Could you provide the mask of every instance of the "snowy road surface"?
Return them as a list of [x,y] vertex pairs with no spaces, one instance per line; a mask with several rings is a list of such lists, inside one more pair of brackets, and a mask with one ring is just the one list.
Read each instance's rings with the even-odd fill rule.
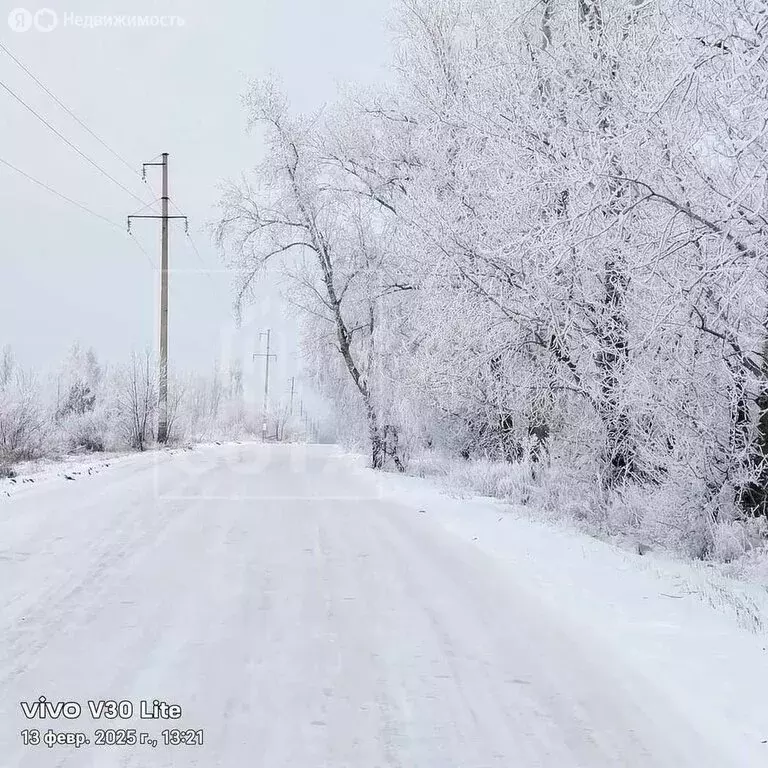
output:
[[[592,627],[574,604],[595,595],[575,568],[566,579],[545,585],[440,521],[438,493],[426,511],[388,492],[388,483],[330,447],[234,445],[122,460],[96,476],[24,485],[0,500],[0,762],[1,768],[71,766],[329,768],[487,768],[751,767],[768,766],[768,747],[754,731],[766,715],[766,659],[759,638],[739,630],[691,599],[641,601],[634,593],[653,578],[647,574],[627,574],[627,605],[615,604],[616,627]],[[23,745],[21,731],[82,732],[92,740],[97,729],[134,729],[161,740],[157,745]],[[165,701],[183,708],[179,720],[91,719],[87,700]],[[668,658],[690,623],[702,620],[692,636],[716,657],[680,656],[680,668],[701,686],[702,695],[685,699],[676,688],[678,665]],[[77,701],[84,711],[78,719],[25,719],[20,704],[44,695],[50,702]],[[170,729],[203,730],[203,745],[164,746],[161,732]],[[621,592],[624,573],[598,580]],[[652,608],[634,616],[633,601]]]

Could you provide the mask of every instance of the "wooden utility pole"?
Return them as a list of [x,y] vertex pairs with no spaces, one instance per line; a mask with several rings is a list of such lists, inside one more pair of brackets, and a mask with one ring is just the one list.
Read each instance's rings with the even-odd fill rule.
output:
[[266,331],[259,334],[259,337],[266,336],[266,353],[257,353],[252,357],[263,357],[266,359],[265,378],[263,409],[262,438],[265,443],[267,440],[267,419],[269,392],[269,366],[271,357],[276,357],[276,355],[270,353],[271,328]]
[[168,225],[169,219],[184,219],[187,232],[188,222],[186,215],[169,216],[168,211],[169,200],[168,179],[168,153],[162,153],[162,161],[144,163],[142,167],[142,176],[146,179],[146,168],[152,166],[162,167],[161,215],[128,215],[128,230],[130,232],[131,219],[161,219],[161,275],[160,308],[159,380],[158,424],[157,439],[162,445],[168,441],[168,281],[169,255],[169,236]]
[[168,431],[168,410],[167,406],[168,392],[168,153],[163,153],[162,157],[161,238],[161,287],[160,310],[160,337],[159,408],[157,441],[162,444],[167,443]]

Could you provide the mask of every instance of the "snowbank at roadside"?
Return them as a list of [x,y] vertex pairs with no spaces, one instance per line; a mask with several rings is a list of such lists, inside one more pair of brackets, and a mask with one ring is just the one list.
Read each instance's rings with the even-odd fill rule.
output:
[[734,744],[741,739],[748,750],[764,748],[768,766],[768,705],[764,696],[768,686],[768,590],[762,585],[729,579],[718,566],[677,561],[653,551],[642,556],[576,530],[573,525],[536,522],[528,512],[488,498],[456,498],[427,480],[391,474],[380,480],[382,495],[438,522],[442,527],[496,559],[519,582],[527,585],[550,609],[562,613],[571,625],[584,627],[584,637],[595,637],[625,658],[649,680],[662,683],[680,709],[691,711]]
[[[57,457],[15,463],[12,467],[12,477],[0,477],[0,500],[4,497],[14,496],[28,486],[47,484],[54,482],[71,482],[99,474],[111,468],[123,466],[129,463],[144,462],[150,463],[157,460],[157,451],[136,452],[126,451],[124,452],[105,452],[86,454],[67,454]],[[166,450],[170,453],[189,449],[177,447]]]

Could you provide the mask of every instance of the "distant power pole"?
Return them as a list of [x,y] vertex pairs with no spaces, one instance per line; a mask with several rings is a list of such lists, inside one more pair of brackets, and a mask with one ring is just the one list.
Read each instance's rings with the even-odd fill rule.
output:
[[269,364],[271,356],[276,358],[276,355],[270,353],[271,328],[266,331],[259,334],[259,337],[266,336],[266,353],[257,353],[252,357],[264,357],[266,360],[263,411],[262,436],[265,443],[267,439],[267,417],[269,393]]
[[291,385],[290,402],[289,415],[292,416],[293,412],[294,393],[295,387],[295,378],[293,375],[291,378]]
[[169,219],[184,219],[186,228],[188,231],[188,219],[185,215],[173,216],[168,215],[169,196],[168,191],[168,153],[162,153],[162,161],[144,163],[142,167],[142,176],[146,179],[146,168],[152,166],[162,167],[162,182],[161,215],[128,215],[128,229],[130,233],[131,219],[161,219],[161,283],[160,300],[159,391],[159,409],[157,439],[159,443],[166,443],[168,438],[168,408],[167,404],[168,394],[168,264],[169,250],[168,225]]

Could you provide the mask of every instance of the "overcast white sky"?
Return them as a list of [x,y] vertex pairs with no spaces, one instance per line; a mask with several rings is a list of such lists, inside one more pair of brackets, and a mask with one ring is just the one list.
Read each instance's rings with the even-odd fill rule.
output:
[[[261,150],[256,139],[246,135],[239,97],[247,77],[278,71],[296,109],[312,109],[334,97],[337,84],[351,81],[373,83],[386,80],[390,46],[385,17],[391,8],[389,0],[226,0],[222,2],[115,0],[44,0],[38,3],[2,0],[0,40],[95,132],[138,169],[135,176],[76,124],[0,50],[0,79],[120,182],[144,195],[138,172],[139,165],[164,151],[170,152],[171,199],[190,217],[190,227],[207,267],[221,268],[202,226],[213,217],[217,183],[255,164]],[[159,244],[159,222],[135,222],[134,233],[152,261],[123,233],[65,203],[0,164],[0,345],[10,342],[24,362],[42,369],[56,365],[74,341],[96,348],[102,358],[115,362],[156,341]],[[66,146],[9,95],[0,88],[0,157],[120,225],[141,206]],[[226,275],[197,272],[172,274],[170,305],[170,352],[172,365],[206,370],[232,346],[231,298]],[[186,21],[182,28],[81,28],[63,23],[65,15],[178,15]],[[281,323],[279,305],[266,290],[247,330],[246,346],[256,348],[258,329],[273,325],[278,353],[293,348],[288,325]],[[44,6],[57,11],[59,24],[53,31],[12,31],[6,21],[11,10],[22,6],[33,12]],[[171,268],[202,270],[178,225],[171,241]],[[152,198],[159,197],[159,174],[151,174]],[[293,373],[284,359],[281,374]]]

